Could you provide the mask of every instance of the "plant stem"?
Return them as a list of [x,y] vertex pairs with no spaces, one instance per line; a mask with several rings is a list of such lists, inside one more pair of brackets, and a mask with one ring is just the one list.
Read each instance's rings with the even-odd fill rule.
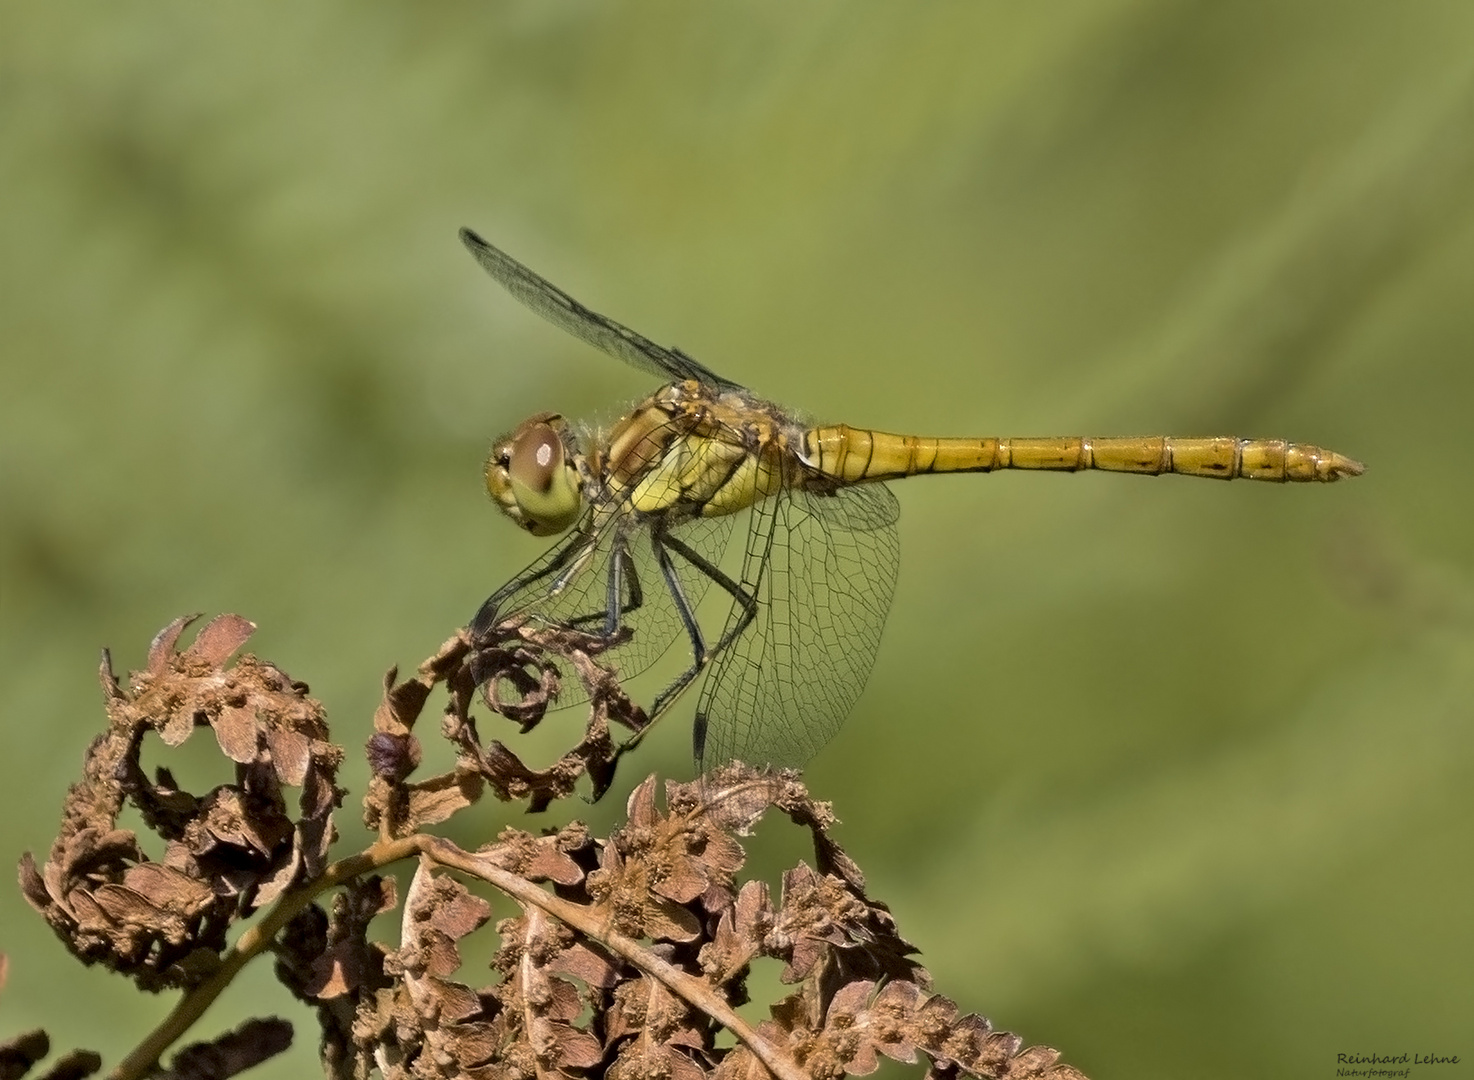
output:
[[248,928],[224,955],[218,968],[211,976],[187,992],[170,1013],[109,1075],[109,1080],[140,1080],[155,1068],[161,1055],[198,1020],[247,963],[271,944],[275,937],[306,905],[323,892],[355,877],[415,854],[420,850],[420,836],[384,843],[377,843],[363,852],[331,864],[319,878],[285,894],[261,920]]
[[809,1080],[808,1076],[790,1056],[754,1030],[709,985],[658,957],[642,944],[615,931],[586,906],[567,901],[518,876],[467,853],[449,841],[430,836],[420,836],[422,852],[436,862],[482,879],[519,901],[536,906],[621,957],[724,1026],[780,1080]]
[[539,908],[624,959],[726,1027],[778,1080],[808,1080],[798,1063],[751,1027],[706,983],[659,958],[639,942],[618,933],[588,907],[567,901],[438,837],[418,834],[392,841],[378,842],[363,852],[332,864],[319,878],[283,896],[261,920],[246,930],[222,958],[220,966],[210,977],[186,993],[173,1010],[109,1075],[109,1080],[140,1080],[155,1068],[161,1055],[199,1019],[248,961],[266,949],[290,920],[319,894],[353,878],[421,853],[439,864],[485,880],[518,901]]

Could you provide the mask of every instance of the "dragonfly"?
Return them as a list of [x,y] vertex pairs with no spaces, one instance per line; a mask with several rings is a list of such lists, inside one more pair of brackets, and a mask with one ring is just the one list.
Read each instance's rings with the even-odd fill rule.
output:
[[[604,430],[576,428],[557,412],[535,414],[494,444],[485,468],[485,486],[499,509],[532,535],[566,537],[487,599],[469,624],[474,639],[511,620],[591,632],[614,643],[606,654],[625,678],[640,674],[684,636],[690,664],[653,699],[647,724],[620,749],[630,749],[698,678],[703,677],[691,734],[698,775],[728,762],[799,768],[838,732],[867,682],[893,595],[899,564],[898,503],[887,482],[915,475],[1003,470],[1104,471],[1282,482],[1332,482],[1364,472],[1361,462],[1312,444],[1228,436],[957,438],[894,434],[841,424],[814,425],[709,369],[676,347],[664,347],[586,306],[466,228],[459,237],[484,270],[528,309],[589,345],[662,381],[661,387]],[[730,575],[719,565],[742,511],[750,512],[740,569]],[[730,601],[720,630],[700,623],[696,608],[713,585]],[[581,700],[575,681],[566,679],[560,707]]]

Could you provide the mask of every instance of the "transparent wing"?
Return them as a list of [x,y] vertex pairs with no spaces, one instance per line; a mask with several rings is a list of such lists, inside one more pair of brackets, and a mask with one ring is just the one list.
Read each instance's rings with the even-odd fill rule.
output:
[[[583,530],[530,565],[509,584],[493,613],[484,609],[472,623],[478,633],[510,617],[518,616],[601,634],[607,624],[611,576],[618,551],[627,553],[618,573],[619,624],[634,631],[629,641],[601,655],[626,679],[640,674],[675,644],[689,652],[686,635],[669,588],[656,561],[647,528],[629,519],[617,519],[595,536],[584,521]],[[711,562],[719,562],[732,534],[733,516],[688,519],[671,528],[673,534]],[[685,596],[694,609],[712,581],[685,560],[675,559],[672,566]],[[556,708],[581,704],[587,699],[572,672],[564,672]],[[563,590],[555,595],[550,591],[567,567],[577,563],[580,567]]]
[[463,243],[482,267],[516,299],[549,322],[611,356],[658,377],[664,382],[692,379],[726,389],[742,389],[739,385],[716,374],[679,350],[662,347],[619,323],[585,307],[568,294],[483,239],[470,229],[462,228],[459,234]]
[[[896,498],[882,483],[843,487],[833,496],[789,490],[754,507],[741,585],[758,601],[754,620],[717,658],[698,701],[696,761],[700,773],[736,758],[752,765],[801,766],[838,732],[868,679],[894,590],[899,558]],[[736,606],[728,623],[729,631],[742,620],[741,604]]]

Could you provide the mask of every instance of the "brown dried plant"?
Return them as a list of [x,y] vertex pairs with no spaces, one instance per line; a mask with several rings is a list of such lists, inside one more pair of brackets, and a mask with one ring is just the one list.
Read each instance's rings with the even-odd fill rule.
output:
[[[129,975],[141,990],[181,992],[176,1008],[111,1073],[112,1080],[227,1078],[287,1048],[293,1032],[285,1020],[264,1017],[159,1061],[252,957],[271,952],[280,982],[319,1015],[323,1068],[335,1080],[584,1077],[617,1080],[828,1080],[874,1072],[881,1059],[927,1063],[927,1077],[1081,1078],[1053,1049],[1032,1047],[936,993],[884,904],[868,897],[860,870],[832,837],[833,815],[789,772],[761,772],[735,763],[692,784],[666,782],[662,808],[651,776],[629,795],[626,823],[601,840],[577,823],[538,834],[510,828],[473,851],[427,831],[490,792],[541,811],[588,775],[596,798],[609,788],[619,756],[610,722],[639,732],[647,721],[599,656],[618,641],[565,630],[508,625],[475,642],[461,631],[402,683],[391,670],[366,748],[373,776],[362,806],[379,839],[363,852],[329,863],[342,755],[306,686],[249,653],[229,663],[255,628],[232,614],[210,621],[186,650],[176,648],[189,619],[175,620],[154,639],[145,667],[120,686],[105,653],[101,673],[109,727],[93,741],[44,866],[24,855],[19,878],[26,897],[78,959]],[[578,678],[590,708],[582,739],[549,769],[531,770],[500,741],[482,742],[471,709],[477,699],[528,731],[556,700],[563,671]],[[150,730],[171,748],[206,726],[234,768],[234,781],[200,795],[184,791],[165,767],[147,777],[139,759]],[[739,880],[746,853],[738,841],[772,810],[811,833],[815,859],[785,871],[778,897],[761,880]],[[492,905],[466,888],[480,880],[505,899],[489,982],[460,981],[460,942],[492,920]],[[438,683],[448,694],[440,730],[457,754],[450,771],[412,782],[422,756],[414,724]],[[738,1013],[754,963],[778,963],[790,990],[755,1028]],[[393,879],[376,873],[404,859],[416,860],[393,948],[371,939],[370,925],[399,906]],[[21,1076],[48,1052],[43,1032],[0,1043],[0,1080]],[[130,803],[165,846],[154,860],[118,817]],[[47,1075],[60,1080],[96,1072],[101,1061],[80,1051],[59,1060]]]

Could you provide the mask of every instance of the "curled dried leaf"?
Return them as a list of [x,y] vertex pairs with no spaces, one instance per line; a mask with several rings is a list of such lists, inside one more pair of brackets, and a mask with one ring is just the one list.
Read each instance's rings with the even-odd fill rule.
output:
[[[626,631],[608,638],[564,628],[506,624],[473,641],[466,631],[450,640],[408,680],[397,682],[391,670],[367,750],[375,775],[364,801],[364,822],[385,837],[402,837],[445,819],[479,799],[487,786],[501,801],[527,799],[529,812],[538,812],[574,791],[580,777],[589,776],[595,800],[608,789],[619,754],[609,730],[612,722],[639,732],[649,721],[624,692],[613,669],[602,664],[597,657],[628,638]],[[575,745],[546,769],[531,769],[500,740],[483,740],[471,711],[478,690],[491,711],[513,721],[524,734],[536,726],[555,703],[565,674],[576,678],[590,706],[584,733]],[[456,766],[449,772],[413,782],[408,779],[420,762],[419,748],[410,734],[434,684],[445,681],[450,695],[440,732],[457,750]]]
[[574,886],[582,883],[586,875],[586,868],[574,855],[588,855],[592,848],[592,842],[585,827],[577,822],[557,832],[538,836],[514,829],[504,829],[495,844],[483,849],[483,853],[496,865],[533,882],[550,881],[562,886]]
[[[19,1080],[50,1053],[50,1038],[43,1029],[34,1029],[7,1040],[0,1040],[0,1080]],[[56,1059],[48,1070],[37,1080],[81,1080],[101,1069],[101,1057],[94,1051],[74,1050]],[[0,976],[4,973],[3,954],[0,954]]]
[[[331,816],[343,793],[333,783],[343,753],[331,743],[320,705],[277,667],[249,655],[228,663],[255,628],[240,616],[224,615],[205,625],[189,648],[177,651],[178,639],[193,618],[176,619],[152,640],[146,666],[121,687],[105,652],[100,674],[110,726],[88,748],[82,779],[68,791],[61,828],[43,869],[27,854],[19,867],[23,892],[77,957],[129,973],[145,989],[192,985],[214,969],[204,958],[224,950],[226,928],[244,913],[271,901],[289,886],[322,873],[333,834]],[[155,731],[167,746],[178,745],[204,725],[211,728],[222,751],[236,763],[236,781],[199,796],[180,790],[167,768],[148,779],[140,762],[145,735]],[[163,862],[148,861],[131,832],[114,827],[124,804],[130,801],[167,845]],[[283,796],[283,784],[302,788],[295,816]]]
[[5,1040],[0,1040],[0,1080],[16,1080],[25,1075],[34,1064],[44,1059],[50,1053],[50,1038],[43,1029],[34,1029]]
[[248,1020],[235,1029],[208,1041],[194,1043],[182,1049],[174,1056],[168,1069],[156,1074],[158,1080],[225,1080],[289,1049],[293,1038],[293,1029],[289,1022],[274,1017]]

